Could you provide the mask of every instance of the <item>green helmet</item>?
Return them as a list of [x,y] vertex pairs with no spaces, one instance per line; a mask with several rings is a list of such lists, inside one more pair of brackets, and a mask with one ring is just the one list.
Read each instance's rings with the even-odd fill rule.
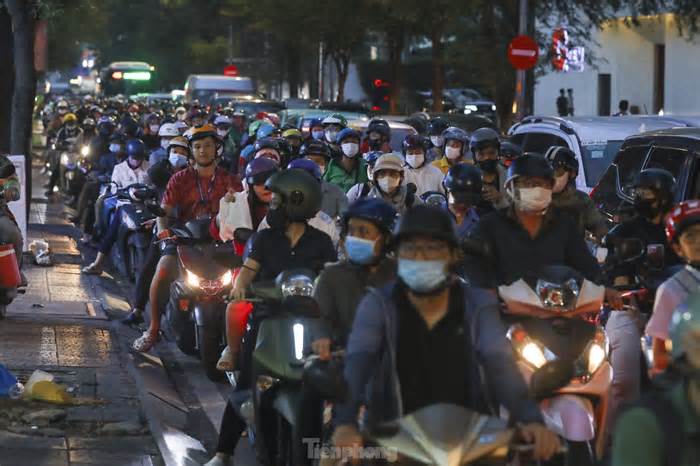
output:
[[347,125],[347,120],[342,114],[338,113],[333,113],[325,117],[322,121],[322,125],[325,126],[333,124],[341,125],[340,126],[346,129]]
[[672,355],[673,359],[677,359],[683,355],[687,349],[684,344],[684,340],[688,332],[694,330],[700,330],[700,293],[696,293],[689,296],[687,300],[674,311],[669,327],[669,334],[672,344]]
[[[281,208],[285,209],[286,216],[290,221],[299,222],[307,220],[315,216],[320,209],[322,198],[322,191],[320,182],[305,170],[295,168],[282,171],[271,176],[265,183],[265,187],[273,193],[280,196],[280,205],[274,208]],[[274,200],[269,207],[273,208]]]
[[267,123],[265,121],[261,120],[256,120],[251,123],[250,124],[248,128],[248,134],[251,138],[252,137],[256,135],[257,131],[263,123]]

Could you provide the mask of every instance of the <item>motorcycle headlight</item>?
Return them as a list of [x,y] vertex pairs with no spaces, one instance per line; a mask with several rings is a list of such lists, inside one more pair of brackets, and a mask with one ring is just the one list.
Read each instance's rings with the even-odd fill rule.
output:
[[521,325],[517,324],[509,328],[506,336],[510,340],[518,354],[523,359],[531,366],[537,370],[550,360],[556,359],[556,356],[546,348],[531,339]]
[[303,324],[297,323],[293,325],[292,331],[293,329],[294,343],[295,357],[298,361],[303,359],[304,337],[304,328]]
[[231,271],[228,271],[222,275],[220,279],[221,285],[223,286],[227,286],[231,284],[232,280],[232,275]]
[[188,270],[186,272],[186,282],[189,286],[194,288],[198,288],[200,284],[200,280],[198,276]]
[[547,360],[543,351],[541,347],[537,344],[533,342],[529,342],[521,347],[519,351],[521,355],[527,362],[533,366],[538,369],[546,364]]
[[594,339],[589,345],[585,353],[587,360],[586,367],[589,375],[594,374],[608,357],[609,351],[609,344],[607,336],[604,330],[598,329],[595,334]]
[[68,164],[70,161],[69,156],[67,152],[63,152],[60,157],[60,164],[64,166],[68,165]]
[[293,275],[286,279],[281,286],[281,290],[284,297],[297,296],[304,296],[308,297],[312,296],[314,288],[313,280],[309,277],[304,275]]
[[84,156],[88,156],[90,152],[89,147],[90,146],[83,146],[81,149],[81,155]]

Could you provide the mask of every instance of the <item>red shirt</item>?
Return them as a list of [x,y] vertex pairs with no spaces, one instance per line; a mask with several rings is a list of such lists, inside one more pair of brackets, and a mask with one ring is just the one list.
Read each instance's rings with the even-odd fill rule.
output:
[[231,187],[236,191],[243,191],[239,176],[231,174],[218,166],[213,177],[200,177],[195,169],[190,167],[174,174],[169,181],[163,199],[163,204],[175,208],[178,220],[185,222],[203,216],[214,216],[218,213],[220,200]]

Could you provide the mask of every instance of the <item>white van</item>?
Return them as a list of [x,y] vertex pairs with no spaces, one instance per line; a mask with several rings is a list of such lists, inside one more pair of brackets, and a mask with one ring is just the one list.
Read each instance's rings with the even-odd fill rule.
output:
[[209,104],[209,100],[217,93],[232,93],[246,95],[254,94],[255,90],[252,79],[248,77],[237,77],[221,75],[205,74],[199,75],[190,75],[187,79],[185,86],[185,95],[184,102],[189,103],[197,99],[203,105]]

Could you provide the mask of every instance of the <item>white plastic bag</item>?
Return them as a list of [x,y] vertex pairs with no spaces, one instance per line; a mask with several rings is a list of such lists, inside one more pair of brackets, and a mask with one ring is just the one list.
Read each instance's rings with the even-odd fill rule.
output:
[[221,198],[218,216],[219,230],[220,237],[224,241],[232,240],[235,229],[242,228],[253,229],[252,221],[247,198],[247,193],[243,192],[236,192],[234,195],[234,202],[227,201],[225,197]]

